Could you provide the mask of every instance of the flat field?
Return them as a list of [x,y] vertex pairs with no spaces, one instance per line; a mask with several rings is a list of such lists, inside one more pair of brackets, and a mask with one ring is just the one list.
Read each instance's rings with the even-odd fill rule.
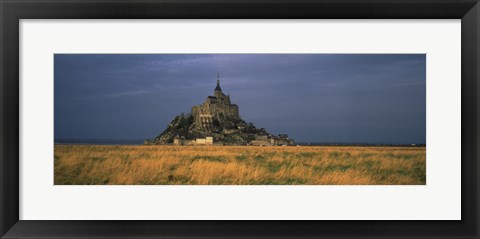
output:
[[422,185],[426,184],[426,147],[375,147],[313,146],[288,147],[272,146],[268,147],[252,146],[113,146],[91,145],[55,145],[54,158],[54,185],[219,185]]

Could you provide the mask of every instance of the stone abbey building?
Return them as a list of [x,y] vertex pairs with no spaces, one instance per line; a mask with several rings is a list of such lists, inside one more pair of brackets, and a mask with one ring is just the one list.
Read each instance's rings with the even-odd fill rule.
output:
[[220,86],[219,74],[217,74],[217,84],[214,90],[214,96],[208,96],[205,100],[203,104],[192,107],[191,112],[192,117],[193,115],[194,123],[198,130],[210,132],[214,129],[214,122],[235,121],[240,120],[239,109],[237,105],[231,103],[230,96],[223,94],[222,90]]

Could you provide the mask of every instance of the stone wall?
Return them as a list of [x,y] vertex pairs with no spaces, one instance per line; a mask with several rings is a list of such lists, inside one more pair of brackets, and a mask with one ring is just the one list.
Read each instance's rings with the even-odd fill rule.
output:
[[204,138],[197,138],[195,141],[195,145],[213,145],[213,137],[209,137],[211,136]]

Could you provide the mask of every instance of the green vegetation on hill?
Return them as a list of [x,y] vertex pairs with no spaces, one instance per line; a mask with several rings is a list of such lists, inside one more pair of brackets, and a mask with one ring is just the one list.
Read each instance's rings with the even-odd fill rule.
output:
[[256,128],[253,123],[247,123],[240,119],[225,119],[221,122],[215,119],[214,119],[212,124],[213,128],[209,132],[204,132],[196,129],[193,116],[190,114],[186,114],[182,113],[174,118],[164,131],[153,140],[148,142],[151,144],[172,144],[174,139],[177,136],[187,140],[193,140],[197,138],[202,138],[208,136],[212,136],[215,138],[215,142],[221,142],[228,145],[245,145],[254,140],[256,135],[270,135],[264,128]]

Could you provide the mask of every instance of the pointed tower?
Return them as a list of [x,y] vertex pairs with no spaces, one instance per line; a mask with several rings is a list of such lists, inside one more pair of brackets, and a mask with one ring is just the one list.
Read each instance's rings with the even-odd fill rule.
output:
[[217,84],[214,90],[214,95],[218,98],[223,96],[223,93],[220,86],[219,75],[218,71],[217,73]]

